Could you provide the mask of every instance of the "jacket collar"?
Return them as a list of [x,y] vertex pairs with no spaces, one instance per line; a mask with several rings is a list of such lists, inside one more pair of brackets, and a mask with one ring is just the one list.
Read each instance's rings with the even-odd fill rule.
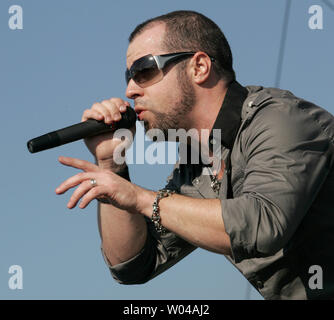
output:
[[229,85],[224,99],[222,105],[209,136],[209,147],[211,151],[214,149],[214,145],[215,143],[213,131],[215,129],[220,129],[220,141],[223,146],[229,149],[232,149],[238,131],[241,124],[241,117],[242,107],[245,100],[248,94],[248,90],[244,87],[240,85],[237,81],[232,81]]

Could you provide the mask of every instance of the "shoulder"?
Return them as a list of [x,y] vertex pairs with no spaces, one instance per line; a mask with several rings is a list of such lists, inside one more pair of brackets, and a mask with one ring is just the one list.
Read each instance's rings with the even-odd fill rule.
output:
[[249,94],[243,105],[242,114],[242,118],[245,128],[257,134],[264,131],[270,132],[274,135],[280,135],[277,138],[290,141],[303,139],[307,138],[311,139],[321,134],[323,134],[333,142],[334,140],[334,118],[329,112],[313,103],[297,97],[289,91],[275,88],[267,88],[256,86],[247,86]]

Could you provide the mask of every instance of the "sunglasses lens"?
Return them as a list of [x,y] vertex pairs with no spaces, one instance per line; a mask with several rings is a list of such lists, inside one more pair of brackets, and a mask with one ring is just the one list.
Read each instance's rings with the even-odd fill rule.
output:
[[155,81],[160,80],[160,77],[162,73],[157,67],[152,67],[150,68],[146,68],[136,73],[133,78],[136,83],[142,86],[148,86],[154,83]]
[[126,78],[127,84],[131,78],[140,86],[143,87],[149,86],[162,79],[163,75],[162,70],[159,70],[155,61],[152,55],[147,56],[143,57],[134,62],[129,71],[126,72]]

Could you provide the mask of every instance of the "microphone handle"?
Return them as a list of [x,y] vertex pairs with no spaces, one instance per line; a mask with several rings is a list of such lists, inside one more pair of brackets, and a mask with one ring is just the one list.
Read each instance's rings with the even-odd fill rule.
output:
[[126,112],[122,114],[122,119],[119,121],[109,125],[102,121],[98,121],[94,119],[89,119],[86,121],[72,125],[68,127],[54,131],[48,133],[30,140],[27,143],[28,150],[32,153],[34,153],[56,147],[65,144],[79,140],[85,138],[96,135],[117,130],[119,128],[129,128],[133,126],[136,120],[136,115],[133,109],[129,107]]

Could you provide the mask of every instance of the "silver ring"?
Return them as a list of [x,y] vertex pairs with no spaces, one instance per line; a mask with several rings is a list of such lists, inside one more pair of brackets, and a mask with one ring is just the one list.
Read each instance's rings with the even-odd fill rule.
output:
[[92,178],[93,179],[90,179],[91,186],[93,187],[97,186],[97,184],[96,180]]

